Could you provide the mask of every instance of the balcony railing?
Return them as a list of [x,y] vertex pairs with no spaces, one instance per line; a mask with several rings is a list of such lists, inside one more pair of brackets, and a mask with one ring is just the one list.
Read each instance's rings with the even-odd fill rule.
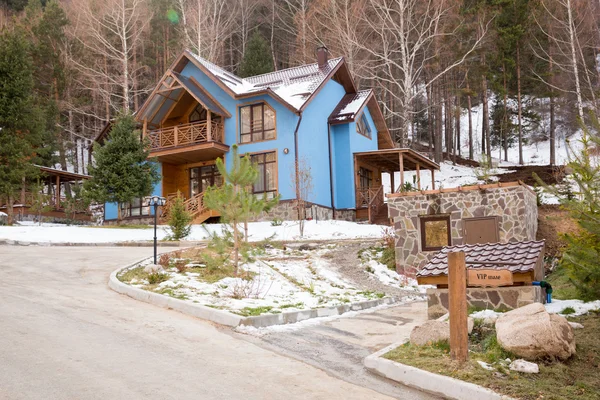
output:
[[211,122],[204,121],[184,124],[157,130],[149,131],[147,135],[149,137],[152,150],[160,150],[210,142],[218,142],[223,143],[224,139],[224,133],[223,124],[218,122]]

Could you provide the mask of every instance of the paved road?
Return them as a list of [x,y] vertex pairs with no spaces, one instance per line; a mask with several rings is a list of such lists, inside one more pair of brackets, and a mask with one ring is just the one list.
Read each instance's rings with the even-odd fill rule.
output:
[[[346,382],[305,363],[260,347],[201,320],[139,302],[111,291],[106,284],[110,272],[120,266],[137,260],[151,252],[149,248],[0,247],[0,399],[86,399],[358,399],[378,400],[391,398],[374,391]],[[402,399],[428,398],[411,389],[403,389]]]
[[437,397],[411,392],[407,392],[407,388],[396,383],[376,376],[365,369],[362,362],[365,357],[389,345],[408,338],[413,327],[426,320],[426,302],[415,302],[370,312],[362,312],[355,316],[334,319],[317,325],[309,325],[293,331],[276,331],[257,337],[242,335],[237,336],[263,347],[308,363],[322,369],[339,378],[399,399],[411,398],[432,399]]

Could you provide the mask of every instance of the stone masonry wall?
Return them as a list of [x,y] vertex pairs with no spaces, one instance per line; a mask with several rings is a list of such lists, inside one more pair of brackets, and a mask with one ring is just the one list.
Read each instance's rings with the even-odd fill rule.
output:
[[[278,205],[273,208],[270,212],[261,214],[255,221],[271,221],[275,219],[284,220],[298,220],[298,213],[295,207],[295,203],[292,201],[281,201]],[[307,218],[315,218],[315,215],[312,214],[316,212],[316,217],[317,221],[325,220],[329,220],[333,219],[333,209],[322,206],[314,205],[311,208],[307,209]],[[336,210],[336,220],[354,221],[356,213],[354,210]]]
[[491,216],[499,216],[499,242],[522,241],[535,240],[537,229],[537,205],[535,193],[526,186],[520,185],[509,187],[497,187],[478,190],[469,190],[430,194],[423,194],[393,197],[388,199],[389,216],[393,221],[395,231],[397,236],[396,243],[396,260],[399,271],[407,273],[416,273],[436,252],[423,252],[421,248],[420,217],[436,215],[449,215],[451,227],[451,245],[458,245],[463,244],[463,218],[469,218]]
[[[535,302],[544,303],[545,294],[540,286],[522,286],[520,287],[482,288],[467,288],[467,297],[468,305],[482,309],[490,309],[503,312],[524,306]],[[428,311],[428,318],[433,319],[438,318],[448,313],[449,304],[448,301],[448,289],[427,289]]]

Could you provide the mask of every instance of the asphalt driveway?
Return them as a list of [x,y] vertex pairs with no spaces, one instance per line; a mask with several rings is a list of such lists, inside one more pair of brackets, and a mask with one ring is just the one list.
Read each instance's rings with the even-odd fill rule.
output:
[[[110,271],[151,254],[151,248],[10,247],[0,245],[0,399],[264,399],[391,399],[379,392],[346,382],[304,362],[287,357],[230,334],[207,322],[137,301],[111,291],[106,285]],[[402,388],[402,399],[430,398],[407,388]]]

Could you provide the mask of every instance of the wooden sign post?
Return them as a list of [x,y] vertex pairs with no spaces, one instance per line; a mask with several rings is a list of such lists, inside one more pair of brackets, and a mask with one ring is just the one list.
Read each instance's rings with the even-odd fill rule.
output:
[[448,252],[448,272],[449,294],[449,314],[450,336],[450,350],[451,358],[462,363],[467,361],[468,357],[468,332],[467,309],[467,298],[466,294],[467,282],[467,272],[464,252]]

